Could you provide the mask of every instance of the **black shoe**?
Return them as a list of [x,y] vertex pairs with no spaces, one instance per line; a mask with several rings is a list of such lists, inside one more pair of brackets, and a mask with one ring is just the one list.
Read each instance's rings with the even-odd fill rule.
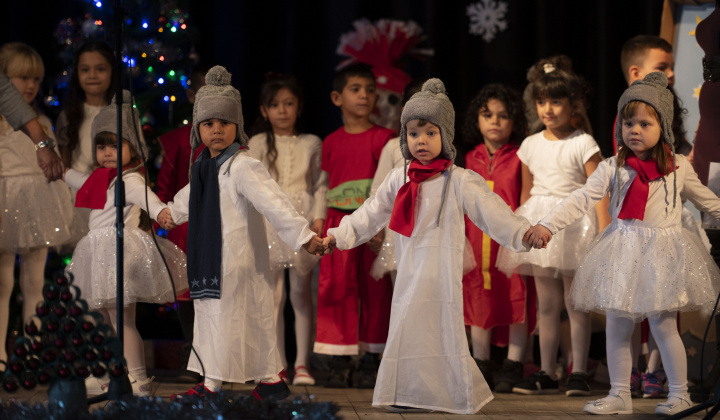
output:
[[566,391],[566,396],[586,396],[590,395],[590,388],[588,382],[588,377],[586,373],[576,372],[570,374]]
[[329,369],[329,374],[326,380],[325,385],[326,388],[347,388],[351,387],[351,376],[352,368],[350,356],[334,356],[328,363]]
[[496,375],[497,382],[494,391],[500,393],[512,393],[514,386],[519,383],[522,379],[524,367],[523,363],[506,359],[503,362],[502,369]]
[[482,374],[490,389],[490,390],[494,390],[494,385],[492,369],[492,362],[489,360],[484,360],[474,359]]
[[379,354],[371,353],[365,353],[365,355],[360,359],[356,380],[354,384],[354,388],[371,389],[375,387],[376,380],[380,362],[379,358]]
[[539,371],[526,378],[513,387],[512,392],[527,395],[552,394],[559,392],[559,384],[557,380],[554,380],[543,371]]
[[252,393],[252,397],[258,400],[281,400],[287,398],[290,394],[289,388],[282,378],[279,382],[271,384],[263,383],[259,383],[255,388]]

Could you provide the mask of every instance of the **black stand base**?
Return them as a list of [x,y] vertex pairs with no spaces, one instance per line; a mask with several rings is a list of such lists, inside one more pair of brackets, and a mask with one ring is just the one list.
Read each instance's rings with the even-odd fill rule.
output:
[[[111,376],[111,378],[107,392],[88,399],[87,400],[87,404],[92,404],[108,400],[113,401],[117,401],[125,399],[133,395],[131,384],[127,375],[116,378]],[[87,412],[87,405],[86,410]]]
[[59,379],[52,382],[48,391],[49,402],[63,406],[69,414],[78,413],[88,413],[88,403],[86,400],[86,390],[84,380],[72,379]]

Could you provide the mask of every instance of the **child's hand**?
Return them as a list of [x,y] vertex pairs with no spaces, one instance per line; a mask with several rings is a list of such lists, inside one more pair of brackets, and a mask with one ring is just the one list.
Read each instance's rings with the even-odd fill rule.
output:
[[385,236],[385,231],[383,228],[381,231],[367,242],[368,246],[373,253],[377,254],[380,252]]
[[330,235],[327,236],[327,237],[322,240],[323,245],[325,250],[325,255],[328,255],[332,253],[336,247],[336,240],[334,236]]
[[167,230],[171,230],[176,227],[170,211],[167,207],[158,214],[157,219],[158,224],[162,227]]
[[324,256],[324,248],[322,240],[319,236],[315,235],[308,242],[303,245],[303,248],[307,250],[311,254],[319,256]]
[[534,248],[538,249],[547,247],[547,243],[551,240],[552,234],[549,229],[544,226],[538,224],[530,228],[525,234],[523,238],[523,242],[526,242]]
[[317,236],[321,235],[324,225],[325,219],[315,219],[312,224],[310,228],[310,230],[314,232]]

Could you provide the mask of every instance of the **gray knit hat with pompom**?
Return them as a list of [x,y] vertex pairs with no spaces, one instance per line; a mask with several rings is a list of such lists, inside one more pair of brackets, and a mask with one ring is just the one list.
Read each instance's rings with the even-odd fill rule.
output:
[[202,142],[199,133],[199,124],[210,119],[216,118],[237,124],[236,141],[247,148],[248,138],[244,130],[244,122],[242,113],[241,98],[240,92],[231,85],[231,75],[223,66],[214,66],[205,74],[206,84],[197,90],[193,111],[193,124],[190,139],[190,143],[193,150],[200,146]]
[[622,95],[618,103],[618,108],[617,123],[615,129],[616,138],[619,147],[623,145],[622,134],[622,114],[625,107],[628,103],[635,101],[639,101],[647,104],[654,108],[660,118],[660,124],[662,131],[662,139],[669,147],[673,147],[674,143],[674,137],[672,129],[672,124],[674,112],[673,101],[673,93],[667,88],[668,84],[667,76],[662,72],[653,72],[646,75],[644,79],[635,81],[625,91]]
[[432,78],[424,83],[420,92],[415,93],[405,105],[401,117],[400,145],[402,153],[405,159],[410,160],[414,159],[408,148],[406,123],[410,121],[420,119],[425,120],[439,127],[441,132],[442,146],[440,157],[452,160],[456,157],[456,151],[453,145],[454,133],[455,112],[453,106],[448,97],[443,83],[440,79]]
[[[138,157],[147,159],[148,155],[148,148],[144,141],[138,137],[136,129],[139,130],[141,126],[138,111],[132,107],[132,96],[128,90],[123,90],[123,98],[121,110],[122,116],[122,138],[128,141],[130,146]],[[91,127],[92,153],[94,163],[98,166],[95,150],[96,146],[95,141],[96,136],[102,132],[108,132],[117,135],[117,106],[116,97],[114,96],[110,104],[102,109],[100,111],[93,120]],[[135,117],[135,122],[131,119]]]

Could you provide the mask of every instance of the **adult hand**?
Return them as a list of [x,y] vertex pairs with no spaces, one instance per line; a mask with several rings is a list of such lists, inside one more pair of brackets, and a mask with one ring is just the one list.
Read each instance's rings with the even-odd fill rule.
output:
[[51,182],[62,178],[64,173],[63,165],[61,159],[55,151],[48,147],[38,149],[36,154],[38,165],[42,169],[47,182]]
[[317,236],[321,235],[325,220],[323,219],[315,219],[312,224],[310,228],[310,230],[314,232]]

